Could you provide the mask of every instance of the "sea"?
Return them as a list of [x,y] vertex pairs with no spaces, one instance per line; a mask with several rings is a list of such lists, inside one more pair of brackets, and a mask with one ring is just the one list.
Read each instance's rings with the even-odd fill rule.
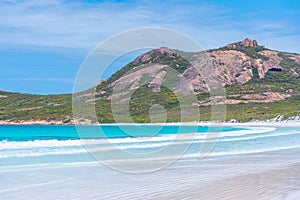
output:
[[[0,126],[0,199],[200,199],[201,195],[206,195],[205,187],[213,184],[217,181],[226,180],[247,174],[257,174],[296,166],[300,166],[300,128],[295,127],[255,126],[220,126],[166,125],[121,125],[115,124],[113,125],[76,126],[50,125],[21,125],[17,126],[9,125]],[[271,199],[280,197],[285,191],[288,199],[299,197],[300,181],[300,175],[296,173],[288,178],[295,181],[289,185],[290,190],[277,188]],[[260,187],[261,190],[268,189],[266,182],[264,187]],[[257,189],[258,195],[262,192]],[[287,180],[283,178],[282,182]]]

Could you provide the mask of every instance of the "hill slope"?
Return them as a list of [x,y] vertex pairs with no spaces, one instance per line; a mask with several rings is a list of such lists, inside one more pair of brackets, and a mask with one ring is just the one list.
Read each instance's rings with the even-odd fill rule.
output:
[[[259,45],[255,40],[245,39],[245,40],[227,45],[218,49],[209,50],[204,52],[183,52],[166,48],[155,49],[141,55],[118,71],[108,79],[98,84],[96,88],[84,92],[76,97],[86,104],[96,101],[96,107],[99,123],[115,122],[111,109],[111,102],[118,104],[121,108],[125,101],[129,103],[129,112],[134,122],[150,122],[149,111],[153,105],[159,104],[166,110],[167,122],[180,121],[180,104],[175,94],[190,95],[197,95],[197,102],[192,104],[201,111],[199,120],[211,120],[211,106],[217,104],[208,93],[221,87],[226,87],[226,100],[222,101],[227,105],[226,120],[235,119],[242,121],[270,119],[282,114],[285,118],[299,115],[300,107],[300,54],[282,52],[275,50],[271,50]],[[45,120],[54,123],[73,123],[71,107],[71,94],[59,95],[36,95],[13,93],[0,91],[0,120],[8,120],[14,122],[22,120]],[[85,119],[76,119],[85,122],[92,122]],[[120,121],[129,122],[125,118]],[[203,64],[203,57],[206,62]]]

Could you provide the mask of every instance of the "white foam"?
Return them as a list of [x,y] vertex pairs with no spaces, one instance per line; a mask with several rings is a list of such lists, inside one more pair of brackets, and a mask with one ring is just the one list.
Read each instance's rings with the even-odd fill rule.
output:
[[295,135],[300,134],[300,132],[298,131],[294,131],[290,132],[282,132],[274,133],[264,134],[255,136],[241,137],[237,138],[223,139],[218,140],[221,142],[241,141],[255,139],[262,138],[275,137],[282,136]]
[[7,152],[3,153],[0,153],[0,158],[20,157],[34,157],[50,155],[63,155],[74,154],[78,154],[87,153],[87,150],[83,148],[81,149],[76,149],[78,150],[72,149],[68,149],[60,150],[56,149],[40,150],[41,149],[35,150],[31,150],[23,151],[25,150]]
[[[296,145],[292,146],[278,147],[271,148],[259,149],[255,149],[240,151],[234,151],[220,152],[216,152],[210,153],[206,156],[208,157],[221,156],[235,155],[248,154],[260,153],[276,151],[284,150],[288,150],[293,149],[300,148],[300,145]],[[200,153],[194,153],[192,154],[186,154],[182,157],[200,157]]]
[[46,140],[24,141],[17,142],[15,141],[0,141],[0,158],[19,157],[30,157],[50,155],[59,155],[78,154],[87,153],[86,146],[89,151],[102,152],[117,149],[123,150],[132,149],[144,149],[159,148],[171,145],[184,145],[194,143],[199,144],[205,141],[228,142],[250,140],[259,138],[283,136],[296,134],[300,134],[300,131],[279,132],[269,133],[277,129],[273,127],[250,127],[245,130],[225,132],[219,137],[218,133],[209,133],[209,135],[198,133],[156,136],[156,137],[127,138],[101,139],[70,140]]
[[265,133],[270,132],[275,130],[277,128],[269,127],[271,128],[265,127],[249,127],[248,130],[242,130],[225,132],[219,133],[215,132],[205,133],[196,133],[170,134],[161,136],[149,137],[125,138],[116,138],[94,139],[70,140],[55,140],[57,139],[49,140],[45,140],[23,141],[0,141],[0,150],[11,149],[25,149],[29,148],[50,147],[59,147],[66,146],[64,147],[77,146],[82,146],[83,144],[87,145],[100,144],[105,144],[109,143],[116,144],[141,143],[154,142],[158,142],[178,140],[183,140],[202,139],[218,137],[218,138],[234,136],[240,136],[254,134]]
[[28,149],[32,148],[49,147],[60,147],[65,146],[63,147],[74,146],[82,146],[82,144],[80,140],[58,140],[55,139],[51,140],[43,140],[25,141],[1,141],[0,144],[0,150],[13,149]]
[[240,130],[234,131],[222,132],[222,137],[235,136],[241,136],[253,134],[261,134],[271,132],[276,130],[276,128],[274,127],[247,127],[246,129],[248,130]]

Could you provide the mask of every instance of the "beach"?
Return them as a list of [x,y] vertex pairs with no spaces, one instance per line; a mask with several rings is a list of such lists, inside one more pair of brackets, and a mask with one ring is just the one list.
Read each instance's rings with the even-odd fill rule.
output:
[[[267,126],[290,127],[300,127],[300,121],[298,116],[295,116],[295,120],[291,119],[281,120],[274,119],[259,121],[240,122],[238,121],[234,122],[226,121],[210,121],[188,122],[179,122],[159,123],[141,123],[141,125],[161,125],[165,126],[172,125],[198,126]],[[79,123],[78,120],[71,120],[70,122],[66,123],[60,120],[22,120],[16,121],[4,120],[0,120],[0,126],[3,125],[117,125],[131,125],[127,123],[98,123],[94,124],[89,122],[83,123]],[[140,123],[135,123],[138,124]]]
[[187,1],[69,0],[0,0],[0,200],[300,200],[300,1],[243,1],[191,0]]
[[[1,199],[116,199],[250,199],[298,199],[299,195],[300,185],[299,181],[300,163],[296,161],[291,161],[286,157],[292,154],[299,155],[300,150],[296,151],[292,151],[272,152],[261,155],[251,155],[227,158],[220,161],[210,159],[202,161],[198,160],[190,161],[181,161],[173,165],[168,168],[154,173],[137,175],[133,175],[121,173],[108,169],[96,163],[84,164],[79,163],[70,165],[60,166],[41,166],[30,169],[17,170],[11,169],[1,173],[1,186],[0,195]],[[283,161],[289,160],[287,163]]]
[[[113,161],[119,163],[120,169],[113,169],[107,166],[107,162],[96,160],[94,156],[88,153],[84,145],[96,145],[98,151],[109,156],[112,150],[103,145],[103,138],[94,139],[88,138],[82,140],[61,138],[54,135],[50,139],[48,134],[58,131],[63,135],[72,136],[70,126],[49,126],[26,126],[29,132],[43,133],[45,138],[31,140],[18,134],[1,140],[0,151],[0,199],[105,199],[256,199],[298,199],[300,195],[300,144],[300,129],[296,127],[252,126],[242,125],[238,128],[229,126],[223,130],[210,154],[203,158],[199,155],[200,148],[205,140],[205,126],[200,128],[189,148],[177,159],[168,165],[150,172],[134,173],[122,171],[122,165],[134,165],[143,159],[132,161],[126,159]],[[184,134],[179,132],[186,139],[175,137],[167,131],[174,130],[174,126],[169,125],[161,135],[141,138],[128,138],[112,137],[108,140],[120,149],[130,152],[147,153],[159,150],[166,145],[170,145],[169,140],[175,140],[175,146],[188,142],[188,138],[192,133]],[[19,126],[8,126],[6,131],[18,132],[18,128],[27,129]],[[151,159],[152,164],[162,162],[167,158],[162,153],[160,159]],[[6,130],[0,126],[1,137]],[[106,130],[116,127],[109,125]]]

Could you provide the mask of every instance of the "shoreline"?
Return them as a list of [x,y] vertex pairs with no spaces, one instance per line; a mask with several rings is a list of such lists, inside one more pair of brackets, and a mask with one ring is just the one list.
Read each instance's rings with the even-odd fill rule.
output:
[[78,125],[83,126],[95,126],[99,125],[108,126],[120,125],[124,126],[129,125],[137,125],[156,126],[154,125],[161,126],[215,126],[262,126],[283,127],[300,127],[300,121],[286,120],[288,121],[266,121],[244,122],[227,122],[211,121],[189,122],[181,122],[159,123],[109,123],[97,124],[87,123],[77,124],[73,122],[67,123],[65,123],[61,121],[55,121],[37,120],[35,121],[22,121],[18,122],[12,121],[0,121],[0,126],[10,125],[13,126],[29,126],[36,125],[55,126],[59,125],[60,126],[74,126]]
[[[48,191],[54,191],[47,196],[46,200],[54,199],[58,196],[68,199],[88,198],[97,199],[141,199],[150,195],[153,199],[199,199],[199,197],[206,199],[243,199],[247,200],[258,199],[297,199],[300,194],[299,190],[300,186],[299,181],[300,168],[299,167],[298,150],[284,150],[248,155],[229,156],[221,159],[202,159],[180,160],[180,162],[175,162],[171,165],[158,171],[151,173],[136,175],[121,172],[113,170],[97,162],[93,163],[74,162],[68,163],[52,163],[52,165],[18,165],[17,167],[6,165],[0,172],[3,181],[0,184],[2,191],[0,195],[1,199],[23,199],[25,194],[30,195],[28,199],[38,199]],[[109,187],[103,187],[103,182],[109,185],[116,185],[120,186],[113,190]],[[66,188],[77,192],[66,193],[61,188]],[[11,177],[18,177],[18,181],[14,181]],[[92,196],[87,196],[87,194],[92,194]]]

